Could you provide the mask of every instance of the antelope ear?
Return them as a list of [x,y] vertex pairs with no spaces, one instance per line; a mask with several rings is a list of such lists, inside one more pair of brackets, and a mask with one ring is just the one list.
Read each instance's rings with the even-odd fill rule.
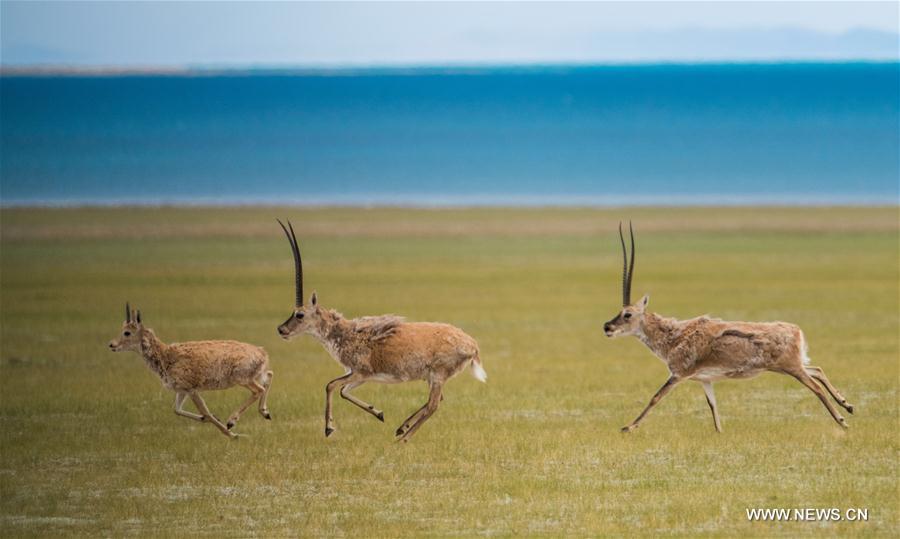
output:
[[137,310],[136,315],[136,321],[138,325],[142,324],[141,314],[141,310]]
[[642,309],[646,308],[649,303],[649,294],[645,294],[642,298],[640,302],[641,307]]
[[310,304],[314,307],[318,306],[317,305],[317,295],[315,291],[313,291],[313,292],[310,299]]

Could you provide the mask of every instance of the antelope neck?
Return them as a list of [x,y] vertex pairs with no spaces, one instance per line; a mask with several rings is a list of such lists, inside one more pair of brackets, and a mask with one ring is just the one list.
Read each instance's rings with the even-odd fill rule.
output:
[[146,328],[141,331],[141,354],[150,368],[162,378],[168,366],[166,360],[165,352],[168,346],[157,337],[152,329]]
[[341,345],[346,339],[349,324],[343,316],[334,310],[328,309],[322,309],[319,322],[313,329],[311,333],[317,340],[331,352],[335,359],[339,359]]
[[677,330],[676,326],[677,322],[675,319],[663,317],[655,313],[647,312],[642,316],[639,329],[636,335],[645,345],[659,357],[665,357],[671,346],[671,340],[672,336]]

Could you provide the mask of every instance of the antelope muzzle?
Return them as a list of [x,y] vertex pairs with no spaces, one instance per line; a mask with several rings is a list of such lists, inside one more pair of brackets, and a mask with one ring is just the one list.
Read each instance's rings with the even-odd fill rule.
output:
[[615,318],[606,322],[603,327],[604,328],[604,332],[607,337],[611,337],[614,336],[614,333],[617,326],[616,322],[619,320],[619,316]]
[[284,339],[286,340],[290,338],[291,332],[289,328],[287,326],[287,322],[283,324],[278,326],[277,331],[280,336]]

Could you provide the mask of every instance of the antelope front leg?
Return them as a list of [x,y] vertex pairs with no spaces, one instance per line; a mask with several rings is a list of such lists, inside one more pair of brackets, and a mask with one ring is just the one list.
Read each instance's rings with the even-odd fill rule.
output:
[[335,431],[332,410],[333,393],[336,388],[343,385],[354,376],[354,372],[350,372],[329,382],[326,386],[326,397],[325,420],[325,436],[328,437]]
[[231,438],[235,438],[237,435],[233,433],[210,412],[206,404],[200,395],[195,391],[189,392],[189,394],[196,407],[200,410],[203,415],[205,420],[208,420],[225,435]]
[[639,424],[647,414],[673,387],[682,381],[675,376],[671,376],[652,398],[650,402],[637,418],[630,424],[621,429],[622,432],[630,432],[637,428]]
[[176,393],[174,409],[175,414],[184,417],[198,421],[202,422],[205,420],[204,416],[190,412],[184,411],[183,406],[184,402],[188,395],[186,392],[180,391]]
[[384,416],[383,411],[380,410],[349,393],[349,391],[365,383],[365,380],[361,380],[354,382],[345,384],[340,390],[341,397],[367,412],[384,423]]
[[407,442],[410,437],[432,416],[437,409],[442,397],[442,388],[443,382],[432,382],[429,398],[424,410],[416,421],[402,436],[399,440],[401,442]]
[[707,401],[712,413],[714,421],[714,425],[717,432],[722,432],[722,430],[719,415],[717,409],[717,405],[716,400],[711,382],[702,382]]

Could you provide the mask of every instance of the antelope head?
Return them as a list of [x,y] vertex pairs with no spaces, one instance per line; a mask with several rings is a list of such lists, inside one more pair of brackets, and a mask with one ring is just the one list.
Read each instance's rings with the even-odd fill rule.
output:
[[140,310],[131,310],[130,306],[126,301],[125,312],[125,318],[120,335],[109,343],[110,350],[114,352],[125,351],[130,351],[141,352],[141,334],[143,329]]
[[635,334],[639,331],[641,322],[649,301],[649,295],[644,295],[642,299],[635,303],[631,304],[631,287],[633,274],[635,249],[634,244],[633,229],[629,221],[629,230],[631,246],[631,253],[630,262],[626,248],[621,223],[619,225],[619,232],[623,255],[623,276],[622,280],[623,308],[614,318],[604,324],[604,332],[609,337],[615,337]]
[[321,315],[318,305],[316,293],[313,291],[308,305],[304,305],[303,298],[303,284],[302,263],[298,243],[290,221],[286,228],[282,221],[278,220],[290,244],[294,260],[295,272],[295,304],[291,316],[277,328],[278,333],[283,339],[288,340],[299,334],[313,332],[318,326],[317,322]]

